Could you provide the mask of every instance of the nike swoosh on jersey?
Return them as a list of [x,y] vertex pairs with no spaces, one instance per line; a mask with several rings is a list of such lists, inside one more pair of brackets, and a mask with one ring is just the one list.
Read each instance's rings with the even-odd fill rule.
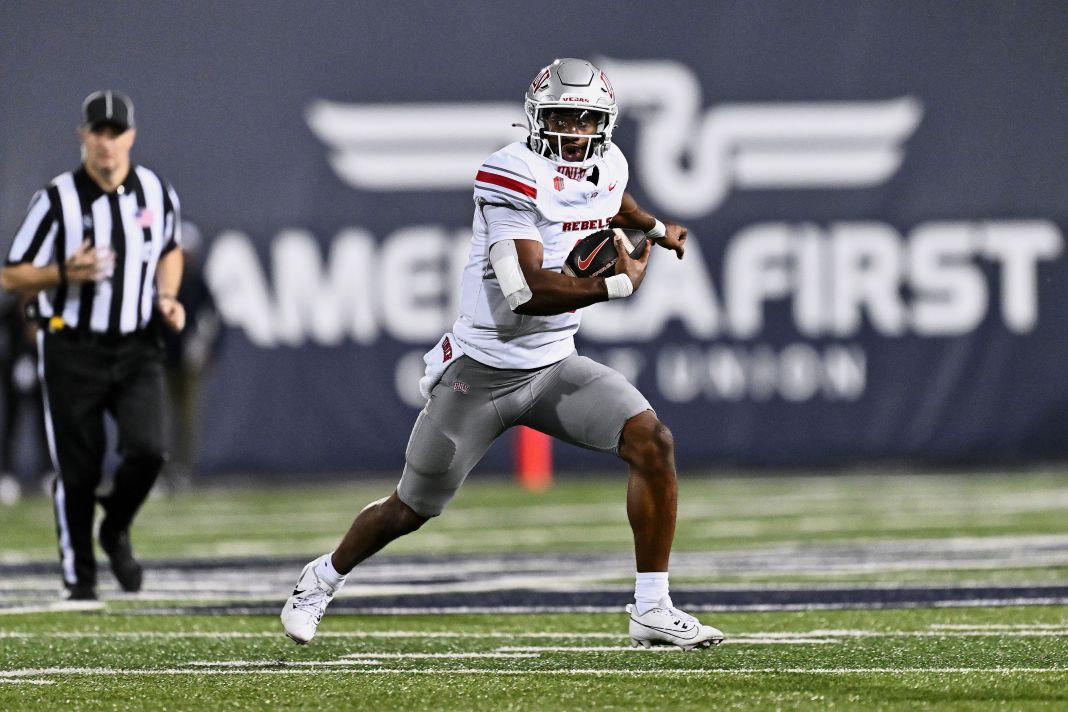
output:
[[591,263],[594,258],[602,248],[608,241],[610,237],[606,237],[588,256],[586,259],[578,258],[577,263],[580,270],[585,270]]

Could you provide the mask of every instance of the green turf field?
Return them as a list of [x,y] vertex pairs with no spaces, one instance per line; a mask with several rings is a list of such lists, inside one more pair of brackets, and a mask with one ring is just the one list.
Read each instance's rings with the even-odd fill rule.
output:
[[299,648],[281,637],[274,617],[169,617],[125,615],[122,611],[14,616],[3,621],[1,668],[0,701],[4,709],[24,709],[37,704],[84,709],[364,709],[376,710],[493,709],[886,709],[1066,709],[1068,702],[1068,607],[1061,606],[993,609],[800,612],[719,615],[714,618],[732,637],[718,648],[690,653],[627,649],[619,615],[338,616],[311,645]]
[[[566,709],[1068,709],[1068,606],[1062,604],[937,606],[879,609],[844,607],[752,611],[707,609],[698,614],[728,634],[724,645],[704,651],[634,650],[628,644],[624,612],[364,615],[358,611],[363,596],[419,589],[434,573],[421,562],[406,580],[390,578],[405,562],[447,557],[445,568],[512,560],[590,552],[603,554],[608,565],[561,576],[563,587],[619,589],[620,608],[627,600],[629,535],[623,508],[624,481],[563,478],[548,492],[533,495],[502,481],[471,481],[443,517],[389,550],[391,567],[368,570],[383,580],[350,582],[309,646],[296,646],[282,636],[276,615],[304,559],[329,549],[359,507],[389,490],[389,485],[319,485],[298,489],[204,488],[158,496],[147,504],[134,534],[139,554],[148,561],[145,593],[120,595],[102,573],[102,603],[73,611],[55,605],[59,580],[50,569],[54,537],[48,500],[30,498],[0,514],[0,709],[365,709],[377,710]],[[1068,585],[1068,475],[1050,472],[1004,475],[803,477],[683,479],[674,587],[676,602],[690,590],[872,586]],[[273,560],[283,563],[225,577],[228,562]],[[487,582],[431,584],[463,598]],[[221,600],[239,605],[207,616],[196,607]],[[203,561],[206,567],[153,571],[174,562]]]

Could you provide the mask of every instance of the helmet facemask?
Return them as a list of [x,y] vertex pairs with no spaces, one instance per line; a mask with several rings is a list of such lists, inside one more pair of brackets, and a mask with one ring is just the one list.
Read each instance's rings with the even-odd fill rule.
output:
[[[536,117],[537,135],[540,140],[540,152],[555,161],[574,166],[585,165],[590,159],[603,155],[606,143],[611,142],[606,132],[609,124],[609,117],[606,111],[568,106],[540,108]],[[580,142],[584,144],[576,154],[573,144]]]

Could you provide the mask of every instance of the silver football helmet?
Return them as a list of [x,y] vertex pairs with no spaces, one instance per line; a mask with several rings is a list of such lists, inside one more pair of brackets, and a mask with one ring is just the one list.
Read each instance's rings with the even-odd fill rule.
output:
[[[524,106],[529,133],[529,145],[531,149],[561,165],[586,166],[596,157],[601,157],[610,146],[618,111],[613,87],[604,72],[585,59],[561,58],[544,68],[537,74],[526,92]],[[548,113],[554,109],[576,111],[586,120],[596,121],[596,131],[592,134],[567,133],[553,130],[546,122]],[[585,154],[580,160],[565,158],[564,144],[569,139],[587,139]]]

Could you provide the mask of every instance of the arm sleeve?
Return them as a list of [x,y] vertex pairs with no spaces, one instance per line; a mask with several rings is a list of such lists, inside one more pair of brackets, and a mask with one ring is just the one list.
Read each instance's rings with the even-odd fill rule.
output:
[[496,241],[490,249],[489,255],[493,270],[510,309],[514,312],[517,307],[531,299],[532,295],[524,274],[520,266],[514,240],[509,239]]
[[28,208],[27,215],[13,240],[6,259],[6,265],[30,263],[41,266],[49,259],[54,249],[54,243],[58,224],[48,189],[42,189],[35,193]]

